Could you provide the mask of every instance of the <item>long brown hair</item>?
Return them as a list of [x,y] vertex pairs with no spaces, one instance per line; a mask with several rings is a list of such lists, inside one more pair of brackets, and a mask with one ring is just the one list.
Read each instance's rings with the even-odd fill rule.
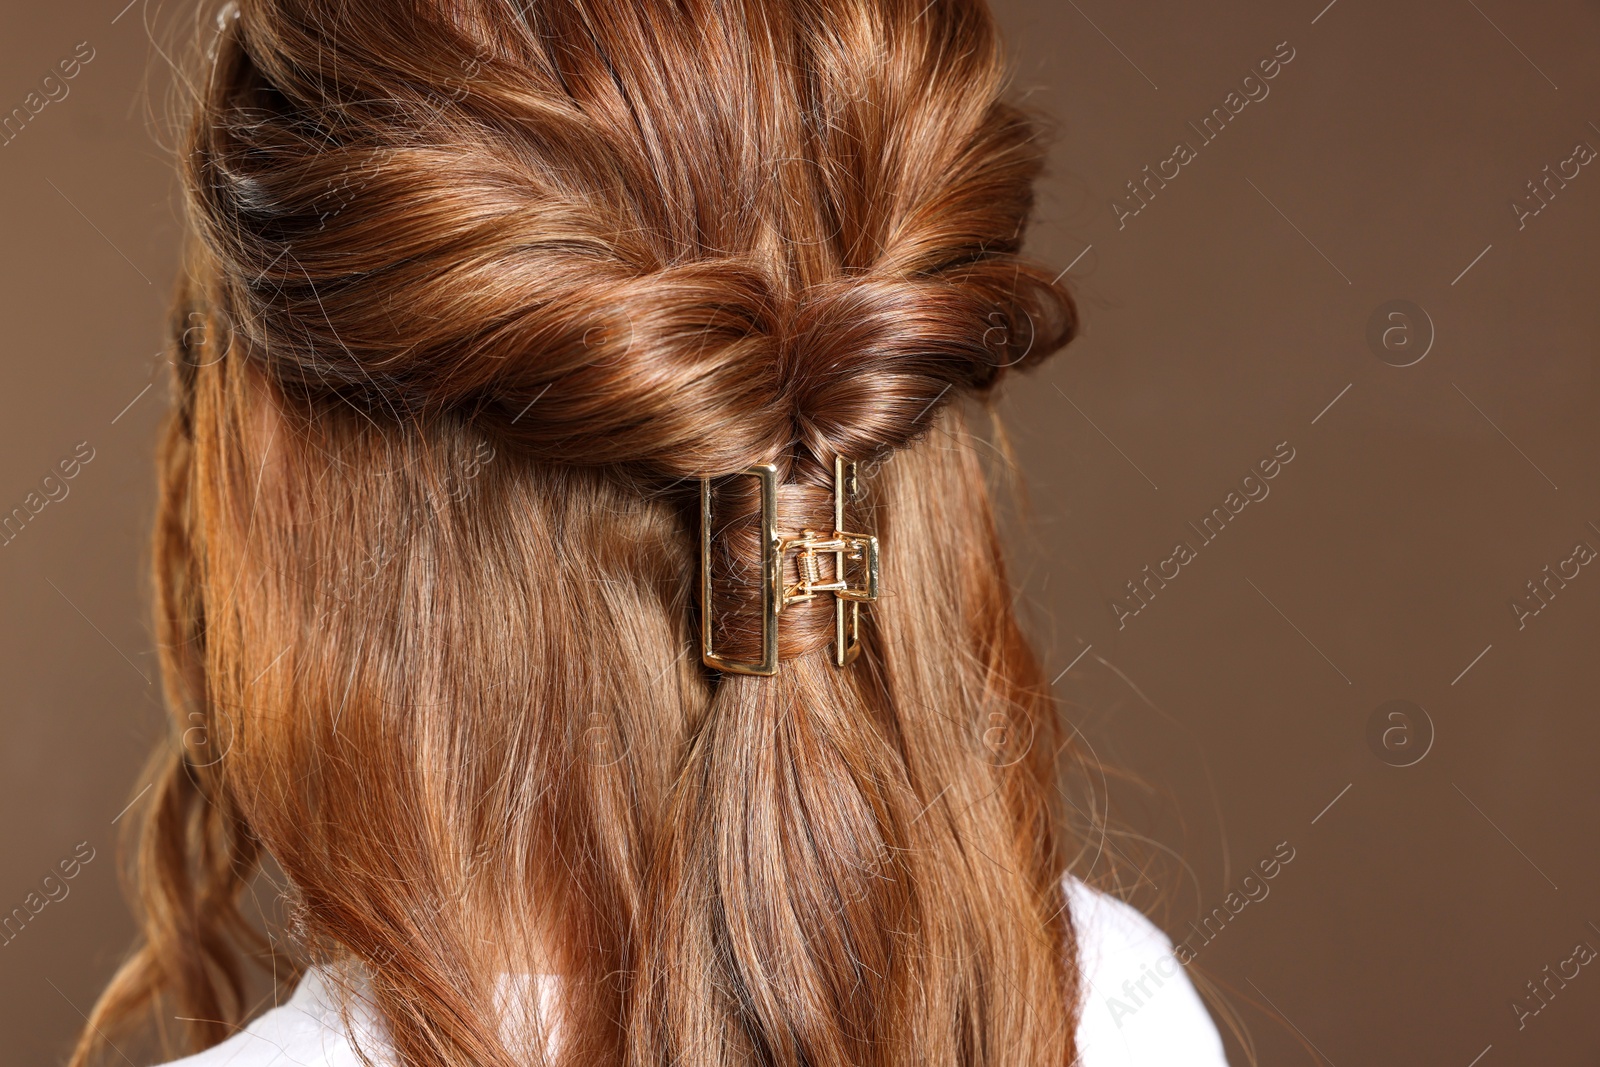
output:
[[[543,1062],[549,1025],[562,1064],[824,1067],[1071,1064],[1078,985],[1061,881],[1067,851],[1054,788],[1065,744],[1046,680],[1015,619],[986,480],[962,404],[1070,339],[1076,314],[1053,273],[1018,256],[1042,159],[1037,121],[1008,100],[1005,57],[983,0],[341,0],[242,0],[221,10],[205,44],[182,166],[193,241],[173,321],[176,398],[165,432],[155,560],[158,626],[173,727],[137,850],[142,939],[95,1009],[73,1063],[88,1063],[156,1006],[191,1050],[221,1040],[250,1013],[240,895],[268,856],[287,877],[303,959],[359,963],[402,1064],[484,1067]],[[784,609],[782,666],[773,678],[715,674],[699,662],[696,607],[698,479],[777,463],[782,530],[829,525],[833,456],[864,464],[853,522],[882,540],[884,596],[864,613],[864,652],[849,668],[834,667],[829,598]],[[749,479],[725,479],[717,492],[717,642],[733,655],[755,647],[755,499]],[[508,1027],[501,975],[559,974],[559,1016]]]

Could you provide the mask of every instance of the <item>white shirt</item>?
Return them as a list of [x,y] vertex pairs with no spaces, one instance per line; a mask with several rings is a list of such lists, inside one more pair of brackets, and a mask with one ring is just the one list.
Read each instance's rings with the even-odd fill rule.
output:
[[[1068,878],[1067,897],[1078,945],[1081,982],[1077,1067],[1227,1067],[1221,1039],[1203,1003],[1177,961],[1166,936],[1133,907]],[[348,1030],[341,1015],[337,987],[327,972],[315,967],[306,973],[287,1002],[264,1013],[226,1041],[167,1067],[361,1067],[350,1030],[376,1067],[389,1067],[380,1026],[363,1000],[352,1005]]]

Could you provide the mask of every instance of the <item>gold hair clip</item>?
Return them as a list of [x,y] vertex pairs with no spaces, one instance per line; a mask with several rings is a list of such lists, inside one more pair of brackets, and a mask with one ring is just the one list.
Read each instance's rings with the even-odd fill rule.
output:
[[[761,560],[761,658],[756,661],[735,661],[716,653],[713,647],[711,556],[711,479],[701,478],[701,619],[702,661],[707,665],[724,672],[769,676],[776,674],[778,661],[778,619],[785,605],[832,593],[835,604],[835,665],[842,667],[854,661],[860,650],[860,605],[878,599],[879,550],[876,536],[844,531],[844,503],[857,495],[856,465],[836,456],[834,463],[834,530],[828,535],[805,529],[800,537],[782,538],[776,532],[777,467],[771,463],[757,464],[736,473],[757,478],[760,484]],[[797,550],[798,581],[785,586],[782,581],[782,566],[789,552]],[[823,582],[817,556],[831,553],[835,560],[832,580]],[[864,584],[852,587],[847,577],[847,563],[858,563]]]

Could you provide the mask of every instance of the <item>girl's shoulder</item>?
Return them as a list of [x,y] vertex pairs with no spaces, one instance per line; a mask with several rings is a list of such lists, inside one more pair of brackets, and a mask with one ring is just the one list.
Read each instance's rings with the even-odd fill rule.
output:
[[1223,1044],[1215,1025],[1166,935],[1135,907],[1070,877],[1065,890],[1077,940],[1080,971],[1080,1015],[1077,1034],[1080,1067],[1141,1067],[1159,1065],[1178,1067],[1227,1067]]
[[351,998],[348,1012],[342,1007],[347,999],[329,970],[314,966],[303,975],[288,1000],[262,1013],[228,1039],[199,1053],[171,1063],[164,1067],[362,1067],[362,1060],[351,1041],[351,1031],[366,1035],[360,1046],[377,1067],[384,1067],[382,1031],[363,999]]
[[[1227,1067],[1220,1035],[1166,936],[1137,909],[1072,877],[1066,880],[1066,897],[1077,943],[1080,972],[1079,1067]],[[328,970],[311,968],[287,1001],[265,1012],[228,1040],[167,1067],[361,1067],[356,1042],[376,1067],[386,1066],[382,1028],[362,996],[346,997]]]

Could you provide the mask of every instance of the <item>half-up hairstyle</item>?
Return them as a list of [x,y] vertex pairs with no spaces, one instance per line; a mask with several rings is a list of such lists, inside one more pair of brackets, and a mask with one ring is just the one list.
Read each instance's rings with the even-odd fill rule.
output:
[[[1043,156],[1030,118],[1006,100],[1005,56],[982,0],[241,0],[220,11],[206,44],[181,166],[193,239],[172,329],[176,400],[165,431],[155,562],[158,624],[172,725],[137,850],[142,940],[96,1008],[73,1063],[96,1061],[113,1035],[155,1012],[188,1050],[218,1042],[251,1013],[241,895],[268,856],[287,878],[298,960],[364,976],[397,1062],[418,1067],[633,1064],[637,1067],[1069,1067],[1078,994],[1055,785],[1065,743],[1041,668],[1017,626],[987,486],[963,404],[1071,339],[1075,309],[1052,272],[1018,256]],[[883,596],[864,613],[861,658],[833,666],[831,598],[786,607],[776,676],[721,675],[701,665],[698,644],[698,480],[776,463],[781,532],[830,525],[834,456],[863,464],[850,523],[882,541]],[[760,624],[754,484],[737,477],[716,483],[717,645],[734,656],[755,648]],[[541,1015],[516,975],[559,975],[556,1008]]]

